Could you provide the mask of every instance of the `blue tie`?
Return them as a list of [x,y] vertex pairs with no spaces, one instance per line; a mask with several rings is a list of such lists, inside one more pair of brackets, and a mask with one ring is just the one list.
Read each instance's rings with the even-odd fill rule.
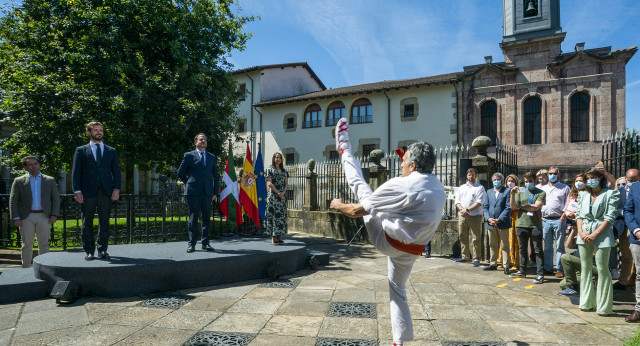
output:
[[101,148],[99,144],[96,144],[96,162],[99,167],[101,162],[102,156]]
[[206,166],[205,161],[204,152],[200,152],[201,160],[203,166]]

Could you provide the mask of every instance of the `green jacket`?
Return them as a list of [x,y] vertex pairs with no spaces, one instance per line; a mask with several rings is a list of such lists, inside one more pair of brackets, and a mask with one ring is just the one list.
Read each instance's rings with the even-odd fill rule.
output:
[[[576,212],[576,219],[582,219],[582,231],[587,234],[593,233],[605,220],[609,222],[609,227],[599,234],[593,242],[594,248],[603,248],[615,246],[615,241],[612,224],[618,215],[617,205],[619,198],[619,190],[606,190],[601,192],[591,207],[590,205],[591,200],[589,191],[580,191],[578,198],[578,209]],[[578,236],[576,244],[584,244],[584,241]]]

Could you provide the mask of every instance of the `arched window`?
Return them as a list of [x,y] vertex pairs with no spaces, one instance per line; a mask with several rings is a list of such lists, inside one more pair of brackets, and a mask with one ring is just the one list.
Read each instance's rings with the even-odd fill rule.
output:
[[307,128],[320,127],[321,125],[322,112],[320,106],[317,104],[311,104],[306,108],[305,112],[305,116],[303,124],[303,128]]
[[584,142],[589,141],[589,116],[590,98],[588,94],[583,92],[578,92],[571,97],[570,109],[571,123],[571,142]]
[[495,101],[487,101],[482,104],[481,109],[481,135],[489,137],[492,141],[492,145],[496,145],[497,137],[497,105]]
[[331,103],[328,107],[327,111],[326,126],[335,126],[339,119],[346,116],[346,111],[344,103],[340,101],[336,101]]
[[524,144],[541,144],[541,102],[540,98],[536,97],[531,97],[526,99],[524,103]]
[[352,106],[351,113],[351,124],[360,123],[368,123],[372,122],[372,105],[370,101],[366,98],[362,98],[355,101]]

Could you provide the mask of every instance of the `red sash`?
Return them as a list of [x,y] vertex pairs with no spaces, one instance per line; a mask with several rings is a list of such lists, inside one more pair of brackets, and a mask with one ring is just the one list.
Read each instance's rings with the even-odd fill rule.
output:
[[426,245],[410,244],[403,243],[397,240],[392,238],[385,232],[385,236],[390,245],[396,249],[404,252],[420,256],[424,251]]

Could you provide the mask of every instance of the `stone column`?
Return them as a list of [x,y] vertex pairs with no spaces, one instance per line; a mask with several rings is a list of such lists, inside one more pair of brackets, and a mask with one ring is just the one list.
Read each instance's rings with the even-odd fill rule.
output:
[[[478,173],[476,178],[477,182],[484,186],[485,189],[493,189],[491,178],[496,168],[496,161],[487,155],[487,148],[491,146],[491,139],[486,136],[479,136],[474,139],[471,145],[477,149],[477,155],[472,158],[472,167],[476,169]],[[482,247],[483,258],[487,260],[489,259],[489,245],[488,234],[486,230],[486,224],[483,222],[482,241],[481,243]]]
[[388,180],[389,174],[388,169],[381,165],[380,161],[384,156],[384,152],[379,149],[375,149],[370,153],[370,157],[374,162],[374,164],[368,168],[369,173],[368,182],[371,188],[374,192],[378,187]]
[[305,177],[305,202],[301,210],[311,211],[315,211],[319,210],[317,195],[317,173],[313,172],[315,168],[315,160],[310,159],[307,164],[309,171]]

